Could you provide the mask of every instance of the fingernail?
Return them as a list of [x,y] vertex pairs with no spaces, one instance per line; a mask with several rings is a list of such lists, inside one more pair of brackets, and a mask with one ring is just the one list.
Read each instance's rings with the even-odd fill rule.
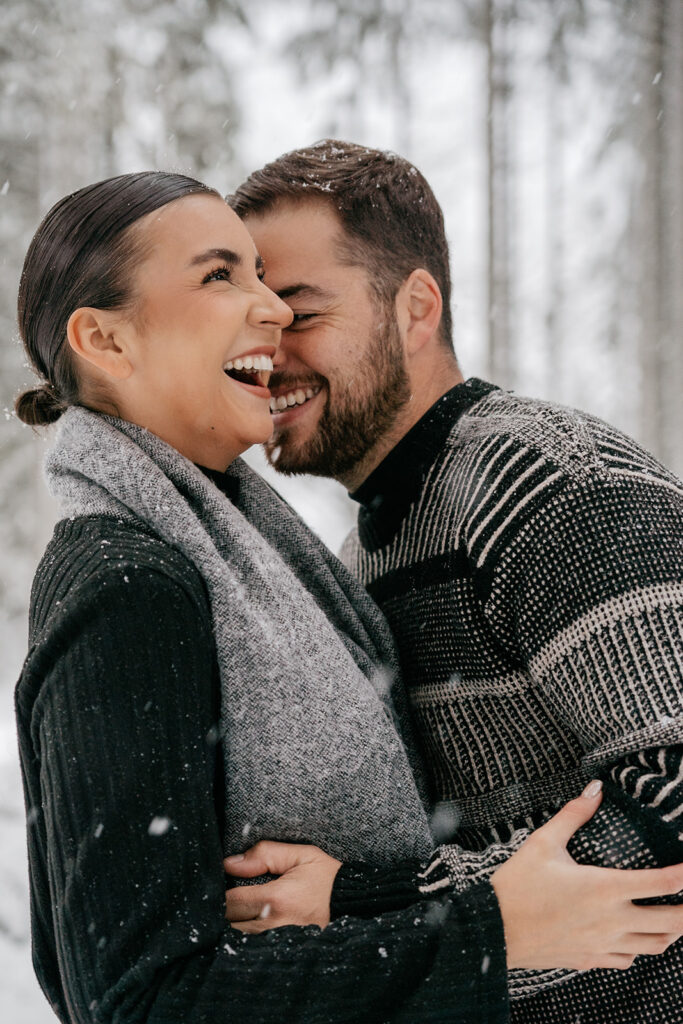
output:
[[597,796],[602,791],[602,781],[598,780],[593,780],[587,785],[582,794],[582,796],[589,799]]
[[232,864],[240,862],[245,859],[245,854],[238,854],[236,855],[232,855],[225,858],[225,863],[228,863]]

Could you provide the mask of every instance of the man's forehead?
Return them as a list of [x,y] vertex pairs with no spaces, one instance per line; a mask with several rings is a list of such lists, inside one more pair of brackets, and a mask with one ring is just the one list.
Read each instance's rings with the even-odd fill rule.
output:
[[323,302],[333,297],[338,288],[338,277],[344,277],[344,264],[340,262],[335,237],[305,230],[298,230],[295,221],[284,221],[275,215],[264,214],[245,222],[252,233],[258,250],[263,258],[266,284],[285,300],[295,297],[308,301]]
[[327,301],[335,296],[332,290],[305,281],[301,281],[277,289],[277,294],[285,301],[294,297],[305,300],[316,301]]
[[245,223],[248,229],[261,245],[271,245],[281,251],[294,245],[300,253],[316,249],[319,243],[328,245],[331,240],[342,240],[344,234],[343,227],[335,211],[327,203],[317,202],[306,202],[300,203],[286,202],[245,216]]
[[320,306],[337,301],[353,286],[351,279],[368,274],[366,268],[348,258],[344,228],[335,209],[327,202],[315,200],[297,202],[283,201],[270,208],[245,215],[245,224],[252,234],[259,252],[264,258],[266,284],[284,300],[306,302]]

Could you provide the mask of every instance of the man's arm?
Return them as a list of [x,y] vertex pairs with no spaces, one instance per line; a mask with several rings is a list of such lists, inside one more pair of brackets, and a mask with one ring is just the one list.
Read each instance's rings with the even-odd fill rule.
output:
[[[497,543],[502,552],[484,535],[477,541],[486,556],[478,565],[486,615],[499,643],[533,680],[539,696],[580,755],[583,776],[602,778],[606,795],[599,812],[568,844],[573,856],[582,863],[633,868],[678,863],[683,857],[683,492],[672,479],[655,475],[630,477],[590,466],[584,476],[566,482],[524,525]],[[460,890],[489,876],[516,851],[530,833],[520,829],[507,844],[492,844],[483,851],[465,851],[456,845],[441,847],[428,866],[421,883],[426,892],[448,883]]]
[[605,799],[599,813],[569,844],[573,855],[582,862],[624,867],[672,864],[683,858],[683,496],[668,481],[603,475],[566,486],[525,528],[525,535],[499,569],[509,579],[510,607],[515,607],[514,623],[501,623],[503,635],[509,637],[511,624],[515,645],[552,713],[583,752],[582,764],[586,773],[605,780]]

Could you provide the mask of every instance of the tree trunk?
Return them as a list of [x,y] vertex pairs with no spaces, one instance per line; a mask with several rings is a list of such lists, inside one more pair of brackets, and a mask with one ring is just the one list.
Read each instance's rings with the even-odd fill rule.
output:
[[565,220],[564,216],[565,190],[563,99],[565,85],[562,69],[556,66],[556,61],[566,59],[554,46],[550,52],[546,78],[545,106],[545,217],[546,310],[545,315],[546,369],[546,394],[560,401],[567,399],[564,386],[563,361],[564,328]]
[[638,219],[639,224],[637,256],[641,262],[640,285],[639,348],[641,374],[641,436],[647,448],[666,462],[670,462],[677,439],[667,439],[669,423],[677,417],[672,407],[680,403],[680,395],[671,393],[677,360],[674,350],[681,340],[673,337],[676,298],[672,295],[675,257],[672,244],[677,216],[670,203],[670,193],[677,187],[673,179],[681,171],[670,166],[671,145],[666,133],[676,131],[671,119],[669,83],[664,84],[668,75],[671,44],[667,40],[667,20],[676,18],[666,0],[643,0],[640,10],[639,41],[641,60],[640,118],[635,121],[640,128],[637,139],[642,165]]
[[411,155],[412,144],[411,119],[411,93],[409,75],[410,64],[409,53],[412,6],[411,0],[399,0],[392,22],[389,43],[389,57],[393,99],[395,147],[399,154],[409,159]]
[[663,285],[666,314],[665,357],[663,368],[663,393],[664,405],[662,458],[683,479],[683,175],[683,3],[674,2],[664,5],[662,26],[664,49],[661,85],[662,101],[661,131],[663,150],[662,215],[665,251],[663,262],[664,281]]
[[486,0],[484,9],[487,52],[487,121],[486,125],[488,232],[488,334],[487,371],[490,378],[503,387],[514,385],[513,358],[511,221],[512,165],[510,150],[511,126],[511,94],[509,42],[513,9],[512,0]]

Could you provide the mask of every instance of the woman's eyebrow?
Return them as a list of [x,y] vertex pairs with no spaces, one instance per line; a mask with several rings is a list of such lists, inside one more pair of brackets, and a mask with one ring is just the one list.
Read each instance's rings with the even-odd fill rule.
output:
[[[188,265],[189,267],[218,259],[235,266],[240,266],[243,262],[242,257],[237,253],[231,250],[223,248],[211,248],[193,257]],[[263,270],[263,261],[260,255],[255,255],[255,266],[257,271]]]

